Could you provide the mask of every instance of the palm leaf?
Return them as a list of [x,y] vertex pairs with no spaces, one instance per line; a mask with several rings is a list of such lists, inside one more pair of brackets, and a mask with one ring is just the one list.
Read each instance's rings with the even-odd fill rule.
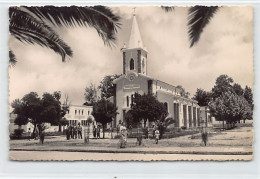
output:
[[161,6],[162,9],[166,12],[170,12],[174,10],[174,7],[172,6]]
[[188,22],[189,29],[190,47],[191,47],[196,43],[197,43],[203,30],[205,27],[210,21],[210,20],[214,15],[218,9],[220,7],[216,6],[212,6],[208,7],[204,6],[194,6],[189,9],[189,13]]
[[91,27],[95,28],[100,37],[103,39],[104,43],[109,45],[116,40],[116,36],[117,28],[120,28],[120,17],[114,14],[110,8],[102,6],[84,7],[71,6],[69,7],[57,7],[53,6],[35,7],[28,7],[24,6],[27,10],[43,21],[48,20],[52,25],[59,26],[64,26],[71,27],[80,26]]
[[60,38],[56,32],[54,31],[48,26],[42,22],[39,21],[26,12],[17,7],[10,7],[9,10],[9,15],[10,19],[9,30],[11,34],[12,35],[17,39],[22,42],[23,42],[31,44],[39,44],[39,45],[47,47],[53,50],[62,56],[62,61],[66,61],[65,60],[66,55],[71,56],[72,56],[72,51],[68,45],[61,39]]
[[12,50],[9,50],[9,65],[13,67],[15,66],[17,61],[15,56]]

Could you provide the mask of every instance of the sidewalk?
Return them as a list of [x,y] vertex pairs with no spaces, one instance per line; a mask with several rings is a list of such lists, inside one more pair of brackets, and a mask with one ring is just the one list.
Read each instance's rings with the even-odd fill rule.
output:
[[[84,144],[82,139],[65,140],[64,137],[51,137],[53,138],[46,139],[46,141],[43,145],[39,144],[38,140],[34,140],[28,141],[24,140],[12,141],[10,143],[10,151],[49,151],[72,152],[81,152],[104,153],[129,153],[152,154],[190,154],[213,155],[253,155],[253,150],[251,146],[205,146],[201,145],[193,146],[182,146],[180,147],[171,145],[166,147],[166,143],[170,142],[167,140],[160,140],[157,146],[152,139],[143,140],[143,146],[136,145],[136,139],[128,139],[128,143],[126,148],[119,148],[119,140],[115,139],[91,139],[89,144]],[[187,137],[183,137],[181,138],[187,140]],[[177,140],[173,142],[177,142]]]
[[[39,140],[10,140],[10,151],[49,151],[72,152],[82,152],[109,153],[129,153],[152,154],[190,154],[213,155],[253,155],[253,150],[252,146],[253,142],[253,135],[252,128],[240,128],[242,129],[237,129],[214,134],[209,139],[207,146],[204,146],[201,139],[190,135],[167,139],[163,139],[159,141],[159,144],[155,144],[155,141],[150,139],[143,139],[143,144],[140,146],[136,144],[136,138],[128,138],[126,148],[119,148],[119,139],[90,139],[90,144],[84,144],[84,139],[76,139],[66,140],[66,136],[46,136],[46,138],[43,145],[39,144]],[[199,137],[199,134],[195,135]]]
[[235,147],[237,148],[231,147],[233,148],[213,147],[192,147],[186,148],[182,147],[178,147],[156,148],[122,148],[124,149],[118,148],[113,148],[99,147],[83,146],[85,147],[79,146],[74,147],[72,146],[61,147],[59,146],[40,146],[36,148],[34,147],[28,147],[22,146],[24,147],[19,147],[10,149],[10,151],[50,151],[71,152],[83,152],[104,153],[130,153],[151,154],[191,154],[212,155],[250,155],[254,154],[252,148],[246,147],[248,148]]

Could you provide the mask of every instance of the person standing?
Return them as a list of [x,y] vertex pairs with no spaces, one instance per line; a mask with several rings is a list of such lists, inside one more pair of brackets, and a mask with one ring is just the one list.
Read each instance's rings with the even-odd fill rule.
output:
[[70,125],[67,125],[66,133],[66,137],[68,141],[70,138],[70,127],[71,129]]
[[110,127],[111,139],[113,139],[113,129],[111,125]]
[[75,124],[73,128],[74,134],[74,139],[77,139],[77,126]]
[[146,138],[147,139],[149,139],[149,127],[147,126],[145,130]]
[[29,128],[28,131],[28,139],[30,142],[31,134],[31,128]]
[[156,129],[155,132],[155,138],[156,144],[158,144],[160,133],[158,129]]
[[132,134],[132,127],[130,123],[129,128],[130,134]]
[[70,138],[73,139],[74,139],[74,136],[73,125],[71,125],[69,126]]
[[79,122],[78,126],[77,130],[78,128],[78,138],[82,139],[82,127]]
[[96,126],[94,124],[93,129],[93,137],[96,138]]
[[125,125],[124,127],[124,123],[122,123],[120,127],[120,148],[125,148],[126,147],[127,139],[127,131]]
[[120,125],[118,123],[117,128],[117,136],[119,133],[120,129]]
[[97,126],[97,138],[100,139],[100,128],[101,127]]

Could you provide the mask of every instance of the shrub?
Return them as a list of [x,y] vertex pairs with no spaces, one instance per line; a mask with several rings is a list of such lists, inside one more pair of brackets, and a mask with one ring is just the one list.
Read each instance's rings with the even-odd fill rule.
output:
[[60,136],[66,134],[63,132],[56,131],[54,132],[45,132],[45,136]]
[[182,127],[180,128],[184,130],[188,128],[186,126],[182,126]]
[[14,137],[18,139],[20,139],[21,138],[24,131],[23,129],[15,129],[14,132]]

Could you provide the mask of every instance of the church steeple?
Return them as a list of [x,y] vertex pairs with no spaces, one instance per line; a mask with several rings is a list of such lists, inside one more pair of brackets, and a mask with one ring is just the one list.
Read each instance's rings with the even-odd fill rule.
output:
[[148,74],[147,73],[147,52],[143,44],[140,32],[137,21],[135,11],[133,15],[133,16],[131,32],[130,33],[129,41],[127,47],[125,44],[121,51],[123,52],[123,74],[136,73],[144,75]]
[[138,24],[136,19],[136,15],[134,13],[133,16],[132,27],[130,36],[128,46],[128,48],[143,48],[143,43],[141,38],[141,34],[140,33]]

